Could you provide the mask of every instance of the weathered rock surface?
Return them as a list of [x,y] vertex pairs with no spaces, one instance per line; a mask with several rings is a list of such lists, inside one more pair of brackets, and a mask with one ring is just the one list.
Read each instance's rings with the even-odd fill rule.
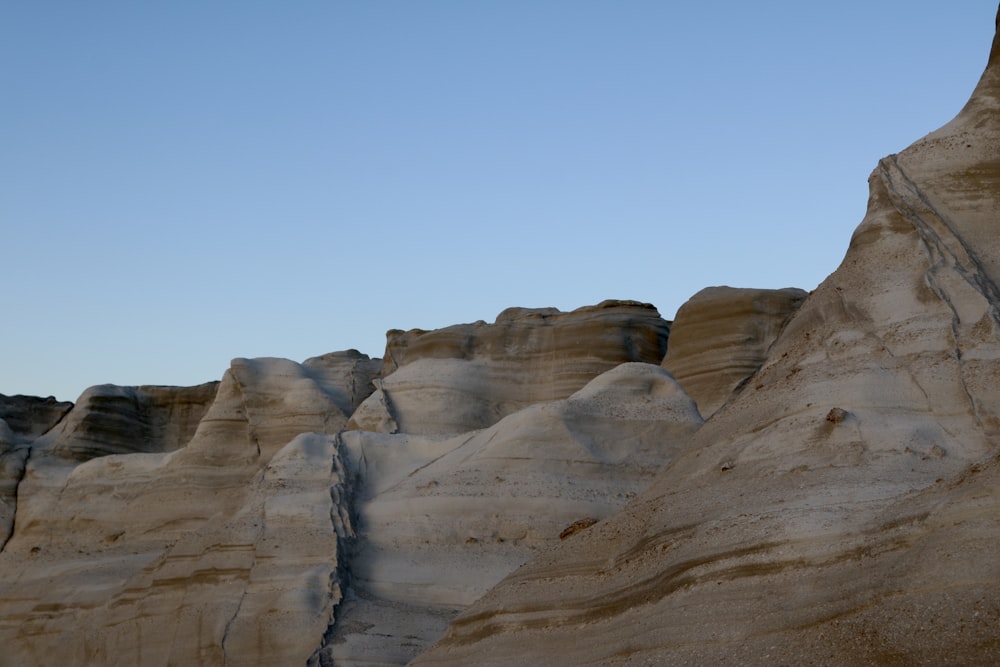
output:
[[[973,98],[953,122],[879,165],[872,177],[869,207],[840,268],[803,302],[799,292],[709,291],[696,295],[680,319],[666,368],[661,367],[669,327],[650,305],[617,301],[572,311],[510,309],[490,325],[481,322],[430,332],[389,332],[386,365],[351,350],[306,360],[236,359],[220,382],[189,388],[93,387],[66,416],[18,407],[0,417],[0,664],[278,665],[383,664],[453,665],[814,664],[1000,664],[1000,373],[1000,239],[995,230],[1000,194],[1000,40]],[[704,424],[684,382],[712,417]]]
[[437,647],[415,660],[417,665],[522,664],[994,664],[1000,661],[1000,561],[995,554],[1000,538],[1000,385],[996,371],[1000,360],[1000,237],[997,233],[1000,185],[1000,42],[995,43],[986,71],[970,102],[952,122],[879,165],[871,177],[869,207],[841,266],[804,303],[779,336],[751,384],[703,426],[649,490],[619,514],[528,563],[461,614]]
[[73,403],[58,401],[53,397],[44,398],[18,395],[14,396],[7,396],[0,393],[0,420],[6,423],[12,433],[25,440],[33,440],[53,427],[73,407]]
[[73,403],[57,401],[54,397],[43,398],[19,395],[7,396],[0,394],[0,550],[6,542],[12,531],[15,517],[17,488],[24,473],[24,468],[32,441],[55,426],[73,407]]
[[168,452],[182,447],[193,435],[198,424],[214,399],[219,383],[211,382],[191,387],[163,387],[157,386],[123,387],[112,385],[101,385],[89,388],[80,396],[75,407],[57,427],[58,435],[47,439],[52,443],[48,448],[54,455],[82,462],[100,456],[133,452]]
[[668,351],[662,365],[669,370],[696,402],[702,415],[707,418],[720,408],[745,381],[758,370],[765,360],[770,347],[786,323],[808,295],[804,290],[791,288],[777,290],[723,287],[709,287],[700,291],[680,307],[672,325]]
[[668,372],[655,365],[629,362],[602,374],[567,399],[535,405],[507,417],[487,429],[451,438],[349,431],[341,436],[351,467],[357,475],[355,501],[360,539],[351,566],[351,583],[355,596],[338,609],[339,621],[327,650],[336,665],[403,664],[439,636],[450,619],[535,553],[611,515],[650,483],[654,475],[686,444],[702,422],[696,407]]
[[8,539],[13,529],[16,511],[16,503],[17,489],[24,473],[24,468],[29,452],[29,446],[19,444],[17,437],[9,428],[4,421],[0,419],[0,550]]
[[652,305],[626,301],[609,301],[564,313],[552,308],[542,309],[511,308],[501,313],[493,324],[481,323],[457,325],[432,331],[388,331],[384,373],[379,388],[352,418],[351,429],[436,435],[453,435],[491,426],[502,418],[534,404],[566,398],[601,373],[626,362],[660,363],[665,353],[669,327]]
[[[77,444],[99,442],[101,429],[118,422],[143,438],[151,431],[132,427],[133,417],[151,414],[133,408],[136,396],[150,396],[149,388],[117,391],[105,387],[89,392],[62,424],[34,442],[17,494],[18,504],[13,534],[0,553],[0,636],[8,664],[228,664],[255,665],[304,664],[321,645],[341,593],[342,550],[353,535],[346,482],[335,434],[346,425],[348,412],[364,398],[356,384],[373,371],[372,361],[354,352],[324,356],[301,364],[279,359],[234,360],[187,443],[181,434],[193,424],[196,410],[188,399],[208,393],[208,387],[164,390],[157,411],[168,395],[177,398],[173,430],[151,430],[163,436],[132,443],[118,437],[113,448]],[[162,451],[146,452],[151,441]],[[138,419],[140,424],[160,423],[155,419]],[[80,463],[80,451],[93,457]]]

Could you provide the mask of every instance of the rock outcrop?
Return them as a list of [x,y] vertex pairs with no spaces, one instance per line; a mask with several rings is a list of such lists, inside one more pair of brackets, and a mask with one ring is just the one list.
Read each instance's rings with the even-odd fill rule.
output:
[[134,452],[168,452],[182,447],[193,435],[199,423],[215,397],[219,382],[211,382],[191,387],[161,387],[157,386],[123,387],[112,385],[102,385],[89,388],[79,398],[75,407],[57,428],[58,434],[46,440],[52,443],[48,448],[52,454],[81,462],[101,456]]
[[669,348],[662,365],[669,370],[696,402],[703,417],[708,418],[726,402],[731,396],[765,361],[770,347],[786,323],[808,294],[792,287],[778,290],[723,287],[709,287],[700,291],[681,306],[672,325]]
[[55,426],[73,407],[73,403],[57,401],[54,397],[43,398],[19,395],[7,396],[0,394],[0,550],[10,537],[15,519],[17,488],[22,478],[32,442]]
[[[697,407],[660,365],[669,328],[652,306],[630,302],[607,302],[565,314],[552,309],[504,311],[495,324],[462,325],[437,332],[389,332],[390,367],[352,351],[312,358],[300,364],[280,359],[235,359],[222,380],[194,387],[92,387],[58,423],[30,442],[5,425],[1,434],[10,445],[3,491],[11,507],[0,554],[0,634],[8,658],[16,663],[257,664],[370,664],[374,656],[399,665],[435,641],[455,614],[543,547],[584,531],[641,491],[702,423]],[[344,430],[392,403],[384,418],[416,433]],[[378,387],[381,404],[368,397]],[[67,636],[66,628],[88,628]]]
[[626,362],[660,363],[665,353],[669,327],[652,305],[628,301],[609,301],[564,313],[554,308],[538,309],[511,308],[500,314],[492,325],[481,321],[432,331],[388,331],[384,369],[378,389],[352,419],[351,429],[430,435],[453,435],[491,426],[504,417],[534,404],[566,398],[604,371]]
[[869,208],[840,267],[803,303],[771,347],[764,364],[746,388],[702,427],[651,487],[620,514],[528,563],[461,614],[437,647],[415,660],[416,665],[521,664],[992,664],[1000,660],[1000,563],[995,554],[1000,535],[1000,387],[995,370],[1000,359],[1000,237],[996,232],[1000,193],[1000,45],[997,41],[973,98],[953,122],[879,164],[870,180]]
[[880,164],[871,177],[869,207],[840,267],[809,296],[797,290],[706,289],[683,306],[664,361],[669,326],[649,304],[615,301],[573,311],[510,309],[496,319],[433,331],[389,331],[385,363],[351,350],[306,360],[235,359],[220,381],[194,387],[93,387],[73,407],[46,399],[0,398],[0,663],[20,665],[394,665],[871,664],[995,664],[1000,662],[1000,374],[1000,154],[1000,35],[979,86],[954,121]]
[[653,364],[625,363],[599,376],[567,399],[535,405],[508,416],[487,429],[450,438],[348,431],[340,436],[353,472],[359,540],[351,566],[352,598],[338,609],[339,622],[326,652],[336,665],[403,664],[436,639],[453,616],[536,553],[609,516],[647,487],[655,475],[688,441],[702,423],[696,407],[668,372]]
[[45,433],[61,420],[72,407],[74,403],[58,401],[53,397],[43,398],[18,395],[14,396],[7,396],[0,394],[0,421],[4,422],[11,432],[19,438],[30,441]]
[[[99,388],[88,392],[62,424],[34,442],[18,489],[15,529],[0,553],[0,635],[9,664],[303,664],[322,644],[341,594],[342,553],[353,535],[346,481],[335,434],[347,424],[348,412],[365,398],[358,388],[380,365],[353,351],[321,357],[301,364],[279,359],[235,360],[218,386],[165,390]],[[203,408],[195,396],[214,395],[189,440],[183,437]],[[159,428],[161,414],[172,411],[175,422],[170,429]],[[119,437],[115,423],[140,440]],[[113,448],[90,445],[111,438]],[[171,395],[179,402],[172,408],[164,403]]]

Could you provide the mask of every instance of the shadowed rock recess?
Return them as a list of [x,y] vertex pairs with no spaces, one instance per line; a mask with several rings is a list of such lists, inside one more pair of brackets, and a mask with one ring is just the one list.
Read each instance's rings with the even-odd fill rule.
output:
[[305,360],[235,359],[219,381],[192,387],[92,387],[73,404],[20,396],[0,398],[0,665],[735,665],[1000,664],[1000,161],[1000,42],[995,41],[985,73],[967,105],[952,122],[878,165],[870,178],[870,204],[841,265],[813,292],[713,287],[692,296],[671,327],[650,304],[613,300],[564,313],[554,309],[508,309],[494,321],[388,333],[384,362],[350,350]]

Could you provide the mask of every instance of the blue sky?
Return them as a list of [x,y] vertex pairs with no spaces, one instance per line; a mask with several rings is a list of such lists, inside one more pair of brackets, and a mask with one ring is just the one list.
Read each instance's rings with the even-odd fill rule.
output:
[[691,294],[708,285],[813,288],[837,267],[865,210],[868,175],[878,161],[948,121],[962,107],[987,62],[996,0],[839,2],[498,1],[88,2],[41,0],[0,4],[0,211],[4,320],[0,332],[0,391],[74,399],[90,384],[193,384],[220,378],[233,356],[280,356],[298,360],[348,347],[381,357],[385,330],[439,327],[493,317],[507,306],[574,308],[612,298],[652,301],[668,319]]

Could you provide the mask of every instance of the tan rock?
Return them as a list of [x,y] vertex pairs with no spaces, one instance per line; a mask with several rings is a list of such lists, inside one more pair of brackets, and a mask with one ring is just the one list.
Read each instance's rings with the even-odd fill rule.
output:
[[719,409],[765,361],[769,348],[791,316],[807,296],[805,291],[793,288],[777,290],[723,287],[709,287],[700,291],[681,306],[672,324],[668,350],[662,365],[668,369],[697,403],[703,416],[707,418]]
[[458,610],[464,608],[535,553],[574,534],[608,516],[645,487],[703,423],[694,404],[668,372],[655,365],[629,362],[602,374],[567,399],[535,405],[506,417],[488,429],[451,438],[349,431],[341,435],[352,465],[359,477],[355,499],[360,538],[350,569],[354,597],[338,609],[338,623],[327,651],[335,665],[402,664],[435,639]]
[[29,446],[20,443],[18,436],[8,427],[5,421],[0,420],[0,550],[12,534],[15,519],[17,490],[24,473],[24,468],[29,452]]
[[500,314],[492,325],[481,322],[453,326],[433,331],[388,331],[383,376],[380,388],[356,414],[351,423],[352,429],[419,434],[457,434],[490,426],[506,416],[533,404],[566,398],[601,373],[622,363],[634,361],[659,364],[665,352],[669,326],[652,305],[627,301],[610,301],[564,313],[552,308],[538,309],[511,308]]
[[[131,445],[111,429],[127,453],[98,456],[82,463],[64,452],[103,453],[109,449],[77,445],[98,441],[89,413],[67,417],[58,427],[36,441],[19,488],[14,533],[0,553],[0,635],[9,664],[275,665],[305,663],[322,643],[340,597],[341,551],[353,535],[346,483],[335,435],[348,421],[344,409],[362,400],[354,381],[367,375],[368,358],[344,353],[300,364],[280,359],[235,359],[186,445],[180,436],[152,440],[184,445],[171,451],[140,452],[148,440]],[[114,392],[105,387],[91,395],[134,398],[139,391]],[[76,407],[85,412],[104,404],[88,399]],[[174,412],[177,424],[188,424],[187,412]]]
[[996,621],[1000,614],[1000,575],[995,551],[1000,537],[998,414],[1000,238],[995,231],[1000,201],[997,149],[1000,144],[1000,40],[974,97],[953,122],[879,165],[870,180],[869,208],[839,269],[808,298],[781,333],[753,382],[694,435],[689,451],[679,455],[648,490],[622,512],[532,560],[462,613],[436,648],[414,660],[415,665],[584,664],[995,664],[1000,658]]
[[60,401],[51,396],[46,398],[19,395],[13,396],[6,396],[0,393],[0,421],[5,422],[12,432],[21,438],[31,441],[46,432],[62,419],[69,410],[73,407],[73,403]]
[[191,437],[215,396],[219,382],[210,382],[192,387],[162,387],[158,386],[126,387],[103,385],[88,388],[79,398],[75,407],[57,427],[58,436],[47,439],[54,444],[49,448],[52,454],[81,462],[99,456],[132,452],[161,452],[172,451],[185,445]]
[[73,407],[73,403],[57,401],[54,397],[44,398],[20,395],[8,396],[0,394],[0,550],[10,537],[15,521],[17,488],[23,476],[25,463],[28,457],[32,441],[55,426]]

